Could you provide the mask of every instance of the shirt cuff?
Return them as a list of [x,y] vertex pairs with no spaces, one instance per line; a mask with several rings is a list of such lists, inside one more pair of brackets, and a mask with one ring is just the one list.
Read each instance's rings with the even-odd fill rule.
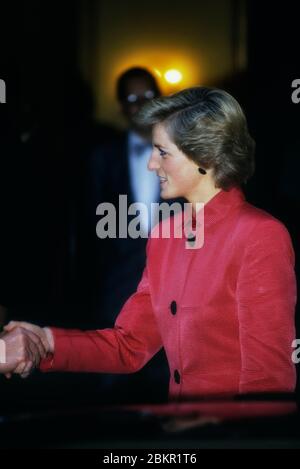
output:
[[54,352],[47,355],[46,358],[42,359],[39,366],[40,371],[44,372],[57,371],[67,371],[68,368],[67,365],[68,350],[70,347],[70,341],[68,335],[68,330],[54,328],[50,328],[53,336],[54,346]]

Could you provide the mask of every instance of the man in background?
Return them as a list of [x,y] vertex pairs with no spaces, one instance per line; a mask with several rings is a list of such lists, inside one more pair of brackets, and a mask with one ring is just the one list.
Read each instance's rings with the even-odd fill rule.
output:
[[[145,68],[133,67],[121,74],[117,81],[116,92],[121,111],[127,123],[127,129],[113,139],[97,147],[90,160],[88,188],[89,186],[88,204],[91,246],[90,259],[93,305],[94,326],[98,328],[111,327],[125,302],[136,289],[145,265],[147,236],[135,239],[118,237],[119,203],[119,195],[127,195],[127,209],[133,202],[141,202],[146,205],[150,214],[151,203],[161,202],[159,180],[155,173],[148,171],[147,164],[152,150],[151,139],[151,129],[138,127],[134,121],[134,116],[146,102],[161,94],[154,76]],[[160,352],[140,373],[128,376],[114,376],[100,377],[101,388],[111,396],[114,390],[118,391],[121,385],[124,400],[138,401],[139,396],[153,400],[161,400],[167,397],[168,377],[168,368],[164,352]],[[96,235],[96,225],[100,218],[96,216],[96,207],[102,202],[111,202],[116,209],[117,237],[113,239],[99,239]],[[146,217],[140,216],[140,230],[147,235],[151,228],[151,221]]]

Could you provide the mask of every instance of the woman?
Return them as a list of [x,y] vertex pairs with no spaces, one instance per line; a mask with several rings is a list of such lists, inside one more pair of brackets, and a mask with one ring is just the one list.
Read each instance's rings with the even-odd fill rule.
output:
[[[186,238],[174,237],[174,228],[169,239],[156,236],[162,225],[155,229],[147,247],[147,263],[136,293],[129,298],[122,309],[112,329],[83,332],[75,330],[43,329],[23,323],[11,323],[5,330],[11,330],[18,324],[42,338],[49,354],[39,367],[44,371],[79,371],[121,373],[130,373],[139,370],[161,347],[165,347],[170,369],[170,399],[256,392],[293,392],[295,385],[295,369],[291,359],[294,331],[294,313],[296,297],[293,250],[288,232],[278,220],[247,203],[240,187],[252,175],[254,167],[254,143],[248,133],[246,119],[237,101],[225,91],[200,87],[180,91],[174,95],[155,99],[145,106],[139,117],[140,123],[153,126],[153,151],[148,167],[160,177],[161,195],[164,199],[183,197],[192,204],[194,211],[193,221],[197,219],[197,203],[204,203],[204,226],[196,226],[196,239],[204,235],[204,243],[199,249],[186,249]],[[172,226],[185,228],[182,215],[175,215]],[[18,372],[27,374],[32,365],[19,365]]]

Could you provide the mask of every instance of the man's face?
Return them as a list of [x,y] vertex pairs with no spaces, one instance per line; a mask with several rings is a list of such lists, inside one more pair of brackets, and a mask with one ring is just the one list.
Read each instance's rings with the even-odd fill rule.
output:
[[141,108],[145,103],[156,96],[157,96],[156,90],[152,86],[151,82],[146,78],[137,77],[128,79],[126,86],[124,98],[121,101],[121,107],[123,114],[127,120],[131,128],[137,128],[133,121],[133,117]]

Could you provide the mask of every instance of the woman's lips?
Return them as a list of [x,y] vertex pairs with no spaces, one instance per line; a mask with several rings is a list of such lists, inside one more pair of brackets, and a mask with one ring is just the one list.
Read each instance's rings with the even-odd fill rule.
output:
[[165,183],[166,181],[167,183],[167,178],[162,177],[158,178],[160,179],[160,183],[161,185]]

